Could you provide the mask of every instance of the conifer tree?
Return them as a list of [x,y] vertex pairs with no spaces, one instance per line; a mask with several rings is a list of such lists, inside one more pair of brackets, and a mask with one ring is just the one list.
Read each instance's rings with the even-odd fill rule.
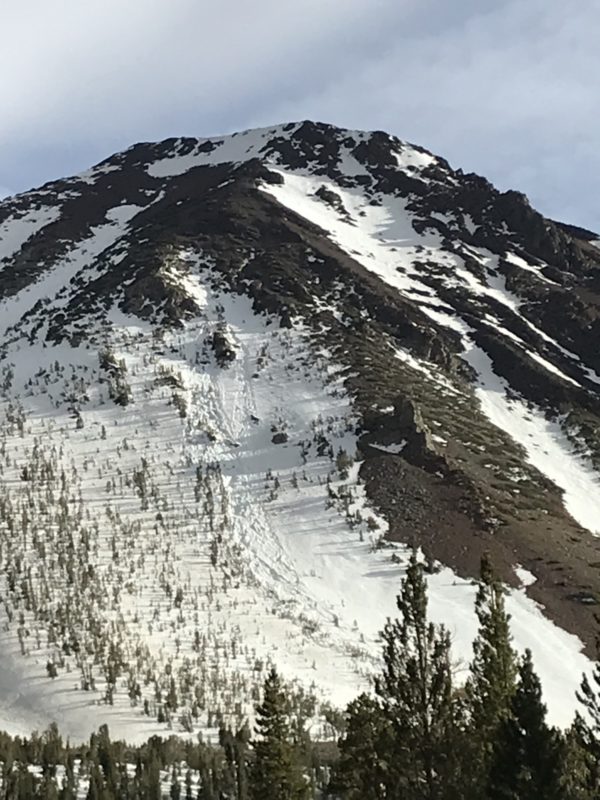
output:
[[60,800],[76,800],[77,794],[77,785],[75,777],[75,760],[73,754],[68,752],[65,767],[65,774],[59,797],[60,797]]
[[235,737],[236,747],[237,777],[237,782],[238,800],[248,800],[249,795],[247,763],[247,756],[251,733],[246,723],[236,733]]
[[566,777],[566,783],[571,786],[571,790],[576,800],[585,800],[600,797],[600,634],[596,639],[596,662],[590,678],[584,673],[580,689],[577,693],[577,698],[583,707],[583,714],[577,714],[567,740],[567,756],[579,772],[579,781],[575,782],[572,774]]
[[562,763],[562,784],[565,800],[594,800],[598,793],[594,793],[594,784],[599,785],[596,779],[599,767],[597,759],[592,756],[593,748],[590,748],[585,725],[581,715],[577,713],[574,721],[565,736]]
[[251,800],[308,800],[308,784],[303,774],[297,748],[292,739],[287,699],[282,682],[276,670],[272,668],[265,682],[263,702],[256,709],[256,738],[253,744],[254,754],[254,761],[251,765],[249,787]]
[[198,800],[218,800],[216,791],[214,785],[213,776],[211,770],[205,767],[201,771],[200,781],[197,794]]
[[540,682],[533,668],[531,652],[527,650],[519,668],[518,686],[511,702],[510,714],[502,720],[498,728],[493,748],[487,796],[491,800],[562,800],[565,796],[561,779],[562,743],[558,732],[546,725],[546,707],[542,700],[542,692]]
[[105,791],[104,790],[104,784],[98,763],[94,760],[91,765],[90,769],[88,791],[87,790],[86,800],[107,800]]
[[387,769],[385,797],[391,800],[450,800],[458,793],[456,752],[457,708],[454,697],[450,656],[450,638],[446,628],[427,622],[427,589],[422,567],[413,551],[397,602],[401,617],[387,622],[382,634],[384,668],[374,683],[387,724],[384,729],[387,738],[380,751],[380,766]]
[[59,800],[59,795],[57,786],[55,776],[48,773],[43,776],[43,777],[38,790],[38,796],[42,797],[46,800]]
[[175,765],[173,765],[171,776],[171,782],[169,796],[170,800],[181,800],[181,792],[180,777],[177,769]]
[[221,729],[219,733],[219,740],[224,752],[227,768],[227,777],[234,786],[235,800],[248,800],[248,776],[247,772],[248,760],[248,751],[250,739],[249,727],[245,724],[234,734],[229,728]]
[[510,628],[510,618],[505,608],[505,590],[494,573],[488,557],[484,556],[481,561],[480,577],[475,609],[479,624],[478,634],[473,644],[474,657],[470,667],[470,674],[465,687],[465,699],[469,722],[469,732],[470,738],[466,762],[468,795],[473,798],[484,797],[484,788],[487,784],[493,746],[498,728],[502,722],[510,716],[512,699],[516,691],[517,659],[512,643]]
[[185,779],[185,800],[194,800],[193,795],[193,789],[192,774],[190,770],[191,769],[187,769]]
[[150,751],[148,758],[145,764],[142,779],[142,796],[148,800],[162,800],[162,796],[160,778],[160,764],[157,755],[156,749],[153,747]]
[[[577,698],[584,707],[588,721],[586,724],[590,733],[596,741],[600,741],[600,700],[598,693],[600,690],[600,658],[595,665],[592,675],[592,679],[591,684],[587,675],[583,674],[580,691],[577,694]],[[600,637],[597,642],[597,651],[600,656]]]
[[7,797],[13,797],[17,800],[29,800],[34,797],[38,796],[38,781],[34,775],[29,771],[26,763],[21,763],[16,774],[17,784],[12,791],[14,793],[7,792]]
[[376,699],[366,694],[362,694],[350,703],[347,709],[347,728],[339,743],[340,757],[331,782],[330,790],[335,796],[340,794],[347,800],[385,800],[388,780],[388,767],[383,750],[383,745],[389,741],[389,732],[385,730],[388,724]]
[[119,776],[111,748],[111,744],[108,727],[105,725],[101,725],[97,733],[92,738],[93,746],[95,750],[97,762],[101,768],[103,776],[107,794],[117,795],[119,786]]

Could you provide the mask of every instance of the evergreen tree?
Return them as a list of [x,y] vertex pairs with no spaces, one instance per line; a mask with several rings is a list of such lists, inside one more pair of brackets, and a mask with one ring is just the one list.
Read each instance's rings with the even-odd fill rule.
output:
[[72,753],[68,751],[67,755],[65,769],[65,774],[62,787],[59,796],[61,800],[76,800],[77,794],[77,784],[75,776],[75,760]]
[[181,800],[181,790],[180,777],[177,769],[175,765],[173,765],[171,776],[170,794],[169,794],[170,800]]
[[238,800],[248,800],[249,796],[248,775],[247,767],[248,759],[248,752],[250,741],[250,731],[246,723],[236,732],[235,739],[236,765],[237,773],[237,784]]
[[192,775],[191,771],[187,768],[185,779],[185,800],[194,800],[193,793],[193,788]]
[[198,788],[197,796],[198,800],[218,800],[217,790],[215,786],[214,770],[207,761],[202,761],[200,765],[200,782]]
[[55,776],[47,772],[43,777],[38,792],[38,796],[44,798],[44,800],[59,800],[59,794],[55,778]]
[[594,747],[589,737],[588,728],[580,714],[576,714],[575,719],[571,727],[567,732],[565,737],[562,764],[562,784],[564,792],[565,800],[594,800],[599,796],[598,788],[600,784],[600,763],[594,752]]
[[157,754],[156,749],[152,748],[145,763],[142,778],[142,797],[146,800],[162,800],[162,795],[160,777],[160,765]]
[[34,775],[30,772],[25,763],[20,763],[17,771],[11,774],[11,778],[15,777],[13,783],[12,779],[7,787],[6,797],[17,800],[27,800],[39,796],[38,791],[38,781]]
[[245,723],[234,735],[229,728],[219,730],[219,741],[224,753],[227,767],[226,774],[226,781],[233,786],[230,792],[238,800],[248,800],[248,776],[247,772],[248,762],[248,753],[250,738],[250,732],[248,727]]
[[577,693],[577,698],[583,707],[583,714],[577,714],[573,725],[567,737],[566,761],[570,766],[570,772],[565,768],[565,785],[569,791],[569,800],[596,800],[600,795],[600,636],[596,636],[596,662],[590,678],[584,673],[580,689]]
[[565,796],[562,786],[561,769],[563,752],[561,739],[557,731],[546,725],[546,707],[542,701],[541,685],[534,670],[530,651],[528,649],[520,665],[517,689],[511,701],[510,714],[501,721],[497,731],[492,753],[487,795],[490,800],[563,800]]
[[389,740],[389,735],[386,731],[387,721],[384,717],[379,703],[369,695],[363,694],[349,704],[347,711],[347,728],[344,735],[339,742],[340,757],[332,778],[330,790],[334,795],[341,795],[347,800],[384,800],[387,796],[386,783],[388,783],[388,764],[384,759],[383,744]]
[[63,750],[63,744],[62,739],[59,733],[57,724],[54,721],[43,734],[41,739],[42,747],[41,759],[42,761],[42,771],[44,775],[48,774],[52,775],[56,775],[56,767],[61,759],[61,755]]
[[512,637],[510,631],[510,618],[505,608],[505,590],[493,571],[488,557],[484,556],[481,562],[480,579],[475,608],[479,623],[478,635],[473,644],[474,657],[470,667],[470,675],[465,687],[465,699],[469,722],[469,741],[466,750],[467,793],[470,798],[484,797],[484,789],[487,784],[494,742],[500,724],[510,716],[512,699],[516,691],[517,657],[512,645]]
[[106,795],[104,789],[104,784],[98,763],[94,760],[90,767],[88,791],[86,796],[86,800],[106,800]]
[[454,696],[450,658],[450,636],[443,626],[437,626],[427,621],[427,589],[422,567],[413,552],[397,601],[400,617],[394,621],[388,620],[382,634],[384,668],[375,685],[386,724],[383,729],[385,739],[376,755],[378,762],[376,770],[387,770],[385,797],[391,800],[449,800],[458,795],[457,752],[457,707]]
[[115,761],[111,744],[108,725],[101,725],[97,734],[92,737],[93,745],[95,749],[97,761],[102,770],[106,794],[117,796],[119,793],[119,775]]
[[265,681],[263,702],[257,708],[256,734],[258,738],[253,742],[254,760],[251,766],[249,786],[251,800],[308,800],[308,785],[303,774],[296,744],[292,740],[287,698],[280,677],[273,668]]

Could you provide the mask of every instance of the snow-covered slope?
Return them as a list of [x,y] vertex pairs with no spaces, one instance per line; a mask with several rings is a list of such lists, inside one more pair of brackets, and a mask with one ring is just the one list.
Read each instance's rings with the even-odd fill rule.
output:
[[[421,261],[425,258],[436,259],[436,267],[443,275],[444,286],[461,292],[469,291],[476,297],[488,297],[530,327],[543,340],[544,334],[522,316],[520,300],[509,291],[499,269],[499,257],[486,249],[461,244],[451,253],[444,252],[442,237],[437,231],[415,238],[411,214],[407,212],[407,200],[385,197],[373,207],[370,198],[355,189],[343,190],[334,180],[324,183],[320,176],[281,173],[282,183],[263,187],[281,203],[327,231],[334,241],[366,268],[374,272],[407,298],[415,302],[436,322],[460,333],[463,346],[463,357],[474,370],[478,396],[483,410],[493,424],[504,430],[525,449],[528,461],[562,489],[567,510],[580,524],[596,534],[600,534],[600,482],[589,457],[580,455],[562,432],[557,422],[548,422],[540,409],[529,406],[518,398],[510,398],[506,382],[494,372],[493,363],[483,348],[477,346],[472,328],[451,302],[441,303],[438,293],[423,277]],[[568,353],[572,375],[578,375],[580,380],[565,373],[554,363],[528,347],[521,338],[501,326],[497,318],[487,313],[483,321],[522,349],[524,354],[561,381],[580,388],[587,381],[600,382],[600,377],[574,354]],[[323,203],[318,193],[323,185],[340,199],[335,206]],[[475,261],[481,272],[475,275],[466,269],[463,258],[465,254]],[[516,253],[507,251],[503,257],[510,263],[518,263],[521,259]],[[548,336],[547,340],[558,353],[562,348]],[[537,270],[533,272],[540,281],[549,281]],[[406,166],[400,154],[399,165]]]
[[107,720],[116,734],[135,740],[166,729],[191,733],[242,720],[271,662],[321,703],[343,704],[364,686],[378,656],[377,632],[393,609],[409,546],[415,542],[442,566],[430,579],[432,617],[451,628],[458,665],[467,663],[475,629],[472,576],[484,548],[513,587],[509,602],[517,644],[534,650],[554,720],[565,724],[572,714],[574,690],[586,665],[581,642],[591,639],[600,499],[595,442],[600,362],[589,340],[599,328],[593,310],[599,264],[578,241],[539,216],[515,193],[500,194],[484,180],[454,171],[442,159],[384,134],[346,131],[312,123],[298,123],[211,140],[182,139],[131,148],[84,174],[0,203],[0,557],[3,609],[0,726],[21,731],[58,719],[65,732],[77,739]]

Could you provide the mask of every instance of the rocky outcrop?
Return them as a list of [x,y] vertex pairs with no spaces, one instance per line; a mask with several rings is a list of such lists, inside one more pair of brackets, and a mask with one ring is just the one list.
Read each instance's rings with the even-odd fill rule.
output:
[[217,362],[221,367],[225,367],[235,360],[236,356],[235,348],[227,335],[226,329],[218,328],[213,334],[211,341],[211,346]]

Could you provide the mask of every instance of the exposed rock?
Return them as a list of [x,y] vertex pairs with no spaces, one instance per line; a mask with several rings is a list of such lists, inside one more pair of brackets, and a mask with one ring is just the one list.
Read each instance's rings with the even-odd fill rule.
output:
[[214,332],[211,342],[211,345],[215,355],[215,358],[220,367],[225,367],[236,359],[236,353],[234,348],[224,331],[219,329]]

